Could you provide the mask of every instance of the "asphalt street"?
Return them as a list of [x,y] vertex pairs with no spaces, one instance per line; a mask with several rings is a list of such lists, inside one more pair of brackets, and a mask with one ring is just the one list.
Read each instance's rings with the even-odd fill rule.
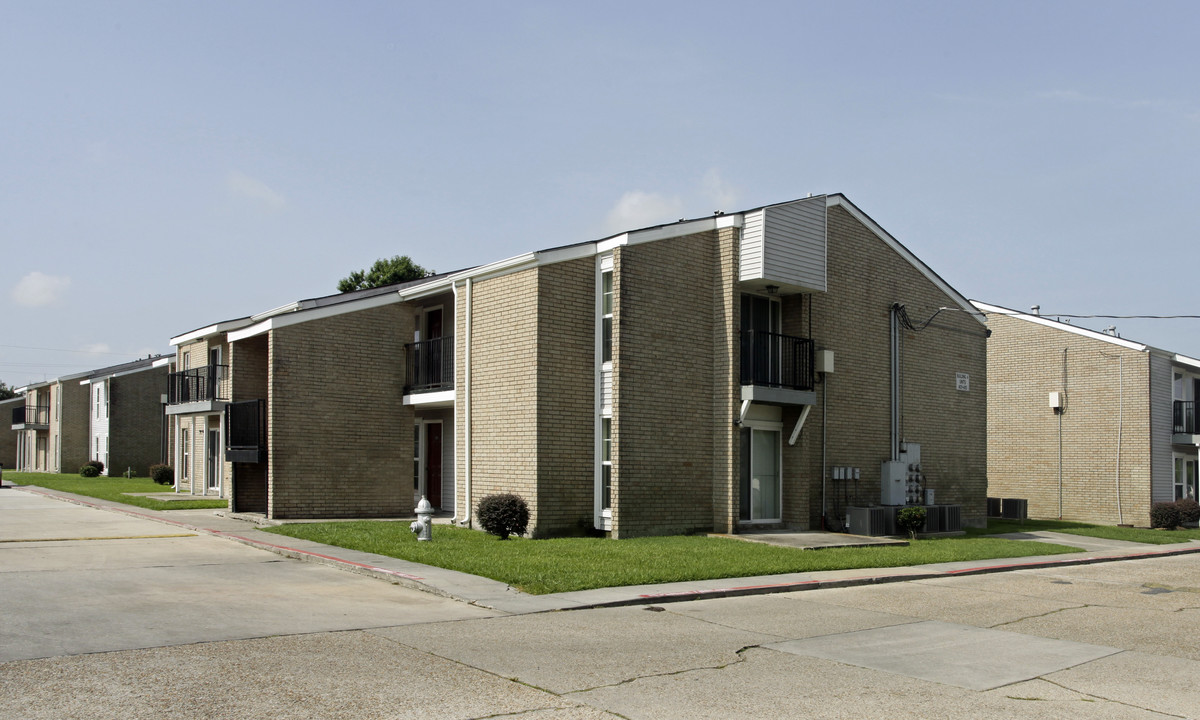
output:
[[516,614],[487,609],[368,577],[294,560],[218,537],[6,488],[0,502],[0,718],[669,718],[792,717],[855,718],[1196,718],[1200,712],[1200,647],[1194,628],[1200,613],[1200,555],[1195,554],[790,592],[650,605]]

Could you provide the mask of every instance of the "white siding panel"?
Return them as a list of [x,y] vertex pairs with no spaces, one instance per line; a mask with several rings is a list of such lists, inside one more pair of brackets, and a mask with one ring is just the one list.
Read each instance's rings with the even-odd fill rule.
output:
[[763,264],[764,252],[764,209],[746,214],[744,221],[740,244],[739,279],[743,281],[757,279],[764,277],[764,268]]
[[765,274],[767,278],[787,285],[800,286],[811,290],[826,291],[826,199],[822,196],[798,201],[765,209],[763,255]]
[[[1151,502],[1174,500],[1172,438],[1174,425],[1173,412],[1173,370],[1169,359],[1150,354],[1150,418],[1151,486]],[[1135,519],[1134,523],[1148,522],[1148,519]]]

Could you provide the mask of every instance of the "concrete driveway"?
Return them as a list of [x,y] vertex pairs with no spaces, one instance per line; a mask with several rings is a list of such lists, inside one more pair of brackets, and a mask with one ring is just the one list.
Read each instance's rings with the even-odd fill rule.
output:
[[301,563],[237,543],[149,521],[6,488],[0,494],[0,661],[193,643],[487,617],[495,613],[458,602],[309,563]]
[[[2,644],[39,642],[61,648],[0,664],[0,717],[27,718],[447,718],[810,718],[1194,718],[1200,716],[1200,650],[1191,625],[1200,612],[1200,554],[1018,571],[651,605],[506,615],[420,594],[384,582],[273,556],[215,537],[171,537],[179,528],[143,520],[132,523],[77,511],[48,498],[0,498],[0,540],[15,535],[8,520],[24,512],[57,514],[83,534],[109,540],[52,539],[0,544],[0,585],[17,588],[18,605],[4,608]],[[67,613],[52,607],[67,592],[75,592]]]

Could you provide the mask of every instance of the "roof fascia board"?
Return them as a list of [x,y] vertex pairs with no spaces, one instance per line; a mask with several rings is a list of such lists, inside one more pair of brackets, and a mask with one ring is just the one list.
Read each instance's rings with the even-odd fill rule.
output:
[[985,313],[998,314],[1027,321],[1050,328],[1078,335],[1140,352],[1148,352],[1152,349],[1149,346],[1084,328],[1078,327],[1037,315],[1033,315],[977,301],[972,301],[974,306]]
[[242,319],[220,322],[171,338],[169,345],[176,346],[229,331],[239,329],[250,325],[253,321],[247,317]]
[[403,301],[403,297],[396,293],[387,293],[358,301],[354,301],[289,313],[272,317],[250,326],[228,333],[228,341],[234,342],[293,325],[398,303]]
[[304,304],[300,301],[295,301],[285,305],[250,316],[250,321],[255,323],[267,318],[301,309]]
[[442,278],[437,281],[424,284],[406,290],[398,291],[398,294],[403,301],[408,301],[441,294],[452,291],[454,283],[450,278]]
[[908,249],[844,196],[839,194],[826,196],[827,207],[841,207],[851,214],[854,218],[870,230],[926,277],[931,282],[952,299],[965,311],[982,324],[986,324],[986,319],[967,298],[954,289]]
[[595,243],[596,248],[595,253],[599,254],[612,251],[615,247],[638,244],[679,237],[714,230],[732,227],[742,227],[744,223],[744,213],[733,213],[677,223],[628,232]]

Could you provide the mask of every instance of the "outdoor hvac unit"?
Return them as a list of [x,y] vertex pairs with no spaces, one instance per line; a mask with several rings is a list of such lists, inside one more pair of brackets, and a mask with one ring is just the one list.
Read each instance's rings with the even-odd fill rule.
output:
[[848,512],[849,525],[847,531],[855,535],[874,536],[893,535],[896,533],[895,526],[895,513],[894,508],[886,507],[849,507]]
[[1029,502],[1025,499],[1013,499],[1007,498],[1001,500],[1001,517],[1005,519],[1013,519],[1022,520],[1027,519],[1028,515],[1027,506]]
[[986,515],[990,518],[997,518],[1001,517],[1001,499],[989,497],[987,500],[987,508]]

